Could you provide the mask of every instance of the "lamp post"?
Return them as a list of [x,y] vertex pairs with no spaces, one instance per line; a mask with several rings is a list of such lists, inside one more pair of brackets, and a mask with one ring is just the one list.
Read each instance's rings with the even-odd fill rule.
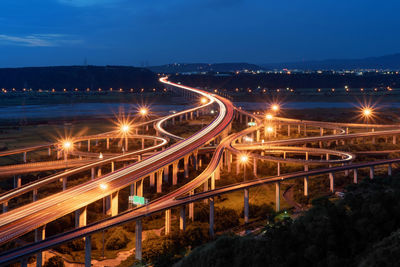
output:
[[248,161],[248,156],[246,155],[241,155],[240,160],[240,161],[243,165],[243,181],[245,181],[246,173],[246,164]]
[[[105,234],[103,229],[102,232],[102,256],[104,260],[105,256],[105,247],[104,243],[105,239]],[[108,188],[107,184],[101,183],[99,186],[103,191],[107,189]],[[105,197],[103,197],[103,216],[105,216]]]

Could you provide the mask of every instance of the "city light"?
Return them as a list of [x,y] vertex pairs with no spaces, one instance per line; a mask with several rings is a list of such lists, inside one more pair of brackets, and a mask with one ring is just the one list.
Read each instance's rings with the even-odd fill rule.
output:
[[100,151],[99,158],[99,159],[103,159],[103,155]]
[[267,114],[266,117],[267,120],[271,120],[273,117],[273,115],[269,114]]
[[107,184],[102,183],[99,185],[100,189],[105,190],[108,188]]
[[371,108],[367,107],[362,109],[362,113],[364,117],[369,117],[371,116],[373,111],[372,110]]
[[132,127],[128,124],[124,124],[120,126],[120,128],[121,132],[125,134],[129,133],[129,132],[131,128]]
[[148,113],[148,109],[146,108],[140,108],[140,110],[139,111],[142,116],[146,116]]
[[70,141],[68,140],[64,140],[66,141],[63,141],[62,145],[63,149],[67,151],[71,149],[73,145],[74,144]]
[[247,163],[249,158],[248,157],[247,155],[241,155],[240,158],[240,162],[243,164]]
[[208,102],[207,99],[208,98],[202,97],[200,101],[202,105],[203,104],[206,104]]
[[271,107],[271,109],[275,112],[279,111],[280,110],[280,106],[277,104],[273,104]]
[[266,129],[268,133],[272,133],[274,129],[272,128],[274,127],[268,126]]

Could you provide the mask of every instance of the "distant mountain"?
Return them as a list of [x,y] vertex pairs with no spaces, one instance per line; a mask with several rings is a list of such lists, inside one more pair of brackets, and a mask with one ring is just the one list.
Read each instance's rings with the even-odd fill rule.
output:
[[174,64],[170,64],[158,66],[152,66],[147,68],[152,71],[158,73],[175,73],[196,72],[194,73],[203,72],[230,72],[248,70],[254,71],[263,69],[262,67],[254,64],[244,63],[218,63],[214,64],[200,63],[176,63]]
[[88,88],[92,89],[105,88],[146,88],[144,89],[156,88],[160,86],[156,74],[147,69],[142,68],[119,66],[61,66],[59,67],[40,67],[18,68],[0,68],[0,88],[15,88],[18,90],[25,88],[41,89],[46,90],[54,88],[59,91],[65,88],[69,89],[74,88],[84,89]]
[[400,53],[396,54],[388,55],[377,57],[371,57],[360,59],[332,59],[317,61],[292,62],[286,63],[265,64],[260,65],[266,69],[281,69],[286,68],[290,69],[313,70],[330,70],[353,69],[381,69],[400,70]]

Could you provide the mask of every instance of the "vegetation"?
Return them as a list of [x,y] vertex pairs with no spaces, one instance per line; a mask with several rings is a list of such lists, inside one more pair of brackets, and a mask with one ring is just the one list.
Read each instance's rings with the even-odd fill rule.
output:
[[400,216],[400,177],[388,178],[377,177],[374,181],[366,179],[357,186],[353,185],[348,187],[344,198],[335,202],[325,197],[313,201],[313,207],[295,221],[288,220],[272,225],[268,225],[260,236],[247,237],[229,236],[223,236],[212,242],[196,249],[176,265],[179,266],[318,266],[393,266],[389,263],[397,263],[399,259],[399,248],[398,244]]
[[58,256],[54,256],[50,258],[43,266],[44,267],[63,267],[65,266],[62,257]]

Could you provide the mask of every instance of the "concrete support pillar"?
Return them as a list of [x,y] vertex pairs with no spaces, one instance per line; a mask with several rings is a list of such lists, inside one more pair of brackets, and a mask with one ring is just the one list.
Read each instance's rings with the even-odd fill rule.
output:
[[150,176],[150,187],[154,187],[155,181],[155,173],[151,173]]
[[309,180],[308,176],[305,176],[304,179],[304,196],[308,196],[308,178]]
[[227,160],[227,171],[230,173],[232,170],[231,171],[232,167],[232,153],[227,150],[226,152]]
[[288,124],[288,132],[287,133],[289,138],[290,136],[290,124]]
[[8,202],[3,202],[3,206],[2,204],[3,208],[3,213],[6,213],[8,210]]
[[[189,219],[192,221],[194,221],[194,203],[192,202],[188,204],[189,208]],[[189,192],[190,197],[192,195],[194,195],[194,191],[193,190]]]
[[355,169],[353,171],[353,183],[356,184],[358,183],[358,171],[359,170]]
[[396,144],[397,143],[396,136],[393,136],[393,140],[392,138],[393,142],[393,144]]
[[63,187],[63,191],[67,189],[67,183],[68,177],[63,177],[62,180]]
[[369,169],[369,173],[370,179],[373,179],[374,177],[374,166],[371,166]]
[[173,185],[176,185],[177,184],[178,176],[178,162],[174,162],[172,165],[173,169],[172,167],[173,171],[172,169],[173,173]]
[[145,147],[145,141],[143,137],[141,140],[141,145],[142,151]]
[[320,136],[323,136],[324,134],[324,130],[321,126],[320,128]]
[[256,178],[257,176],[257,160],[254,156],[253,161],[253,173]]
[[376,142],[375,136],[373,136],[372,139],[372,144],[375,144]]
[[160,169],[157,173],[157,193],[161,193],[162,191],[162,177],[163,171],[161,170]]
[[256,133],[256,141],[259,142],[260,140],[260,130],[257,130]]
[[390,162],[388,165],[388,176],[392,176],[392,165]]
[[[14,188],[18,188],[21,187],[22,184],[22,180],[21,176],[18,176],[16,179],[15,181],[14,179]],[[15,175],[14,178],[15,179]]]
[[168,165],[164,167],[163,176],[164,182],[168,183],[169,173],[169,165]]
[[91,178],[92,180],[95,179],[95,169],[93,166],[91,169]]
[[28,267],[28,259],[27,258],[23,258],[22,260],[21,258],[21,267]]
[[165,212],[165,234],[168,235],[170,233],[171,229],[171,209],[167,209]]
[[309,171],[309,166],[308,165],[304,165],[304,171]]
[[24,152],[23,155],[23,160],[25,164],[27,161],[27,152]]
[[91,235],[87,235],[85,239],[85,267],[91,267]]
[[244,220],[245,224],[247,224],[249,219],[249,189],[247,188],[245,189],[244,190]]
[[111,162],[111,172],[114,172],[115,170],[115,163],[113,162]]
[[189,156],[185,156],[184,159],[184,176],[185,178],[189,178]]
[[144,179],[139,180],[141,181],[136,182],[136,195],[142,197],[143,197],[143,185]]
[[33,189],[33,202],[37,201],[38,199],[38,193],[37,189]]
[[307,126],[308,125],[304,124],[304,135],[307,136]]
[[106,149],[109,150],[109,138],[106,138]]
[[239,155],[236,155],[236,175],[239,175],[240,171],[240,162]]
[[81,208],[75,211],[75,228],[77,228],[81,227],[86,226],[87,222],[87,206],[82,208]]
[[276,203],[275,207],[275,211],[278,212],[280,211],[280,183],[279,181],[275,183],[275,205]]
[[[45,239],[45,225],[40,227],[36,229],[35,230],[35,242],[39,242]],[[37,267],[41,267],[43,263],[43,256],[42,251],[41,251],[36,254],[36,265]]]
[[88,139],[88,143],[87,148],[88,148],[88,152],[90,152],[90,143],[91,145],[90,139]]
[[[51,147],[49,147],[48,150],[48,156],[51,156]],[[80,144],[80,143],[79,142],[79,144]]]
[[198,150],[196,150],[193,154],[193,166],[196,171],[199,169],[198,164]]
[[210,237],[214,237],[214,197],[210,197],[209,202],[210,207],[209,218],[209,231]]
[[334,175],[331,171],[329,174],[330,186],[330,190],[333,194],[334,190]]
[[97,168],[97,177],[101,177],[102,175],[102,170],[100,166]]
[[142,222],[140,219],[136,221],[135,230],[135,259],[140,260],[142,259]]
[[277,162],[277,176],[280,176],[281,175],[280,166],[280,162]]
[[180,207],[180,217],[179,224],[180,230],[185,231],[186,229],[186,209],[185,205],[184,205]]

